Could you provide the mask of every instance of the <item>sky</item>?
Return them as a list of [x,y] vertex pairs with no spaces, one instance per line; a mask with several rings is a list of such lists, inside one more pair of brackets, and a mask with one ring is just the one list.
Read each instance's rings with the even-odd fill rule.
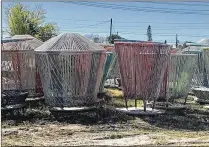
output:
[[[92,2],[21,2],[29,7],[27,8],[32,8],[36,5],[41,5],[46,13],[46,17],[45,22],[53,22],[57,23],[60,33],[67,32],[75,32],[79,33],[83,35],[89,34],[93,34],[102,36],[107,37],[110,33],[110,23],[111,17],[113,26],[112,33],[117,34],[126,39],[141,40],[147,40],[147,36],[146,34],[148,25],[150,25],[152,30],[152,35],[153,41],[158,42],[163,42],[167,39],[167,43],[174,44],[176,38],[176,34],[178,34],[178,40],[182,43],[185,41],[192,41],[196,42],[200,40],[205,38],[209,38],[209,2],[195,2],[150,2],[98,2],[100,3]],[[5,22],[5,8],[12,4],[8,2],[3,2],[2,13],[2,26],[4,30],[7,26]]]

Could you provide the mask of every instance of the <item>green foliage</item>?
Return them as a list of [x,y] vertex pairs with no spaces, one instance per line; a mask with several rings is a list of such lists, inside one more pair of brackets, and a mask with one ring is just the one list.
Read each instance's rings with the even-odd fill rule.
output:
[[183,44],[183,48],[182,46],[183,49],[187,47],[187,45],[185,44],[190,43],[195,43],[190,41],[185,41]]
[[99,43],[99,37],[94,37],[93,40],[95,43]]
[[9,30],[7,30],[8,32],[11,36],[16,35],[22,35],[26,34],[31,35],[43,41],[45,41],[49,39],[53,36],[57,34],[58,30],[58,29],[55,24],[52,23],[44,24],[45,14],[44,10],[40,7],[36,6],[35,9],[28,9],[25,5],[18,3],[16,3],[10,7],[6,9],[6,20]]
[[29,33],[28,31],[29,26],[27,22],[28,22],[29,16],[29,11],[24,6],[20,4],[16,4],[14,7],[8,8],[6,10],[7,20],[8,28],[9,26],[9,31],[10,35],[19,35],[25,33]]
[[112,34],[112,35],[107,38],[107,39],[110,44],[114,44],[114,39],[125,39],[120,36],[116,34]]
[[149,24],[147,31],[147,33],[148,41],[152,41],[152,35],[151,26]]
[[57,34],[57,30],[58,30],[56,26],[57,25],[55,25],[51,23],[47,23],[49,24],[45,24],[45,25],[38,28],[38,33],[34,36],[37,38],[43,41],[46,41],[54,36],[58,35]]

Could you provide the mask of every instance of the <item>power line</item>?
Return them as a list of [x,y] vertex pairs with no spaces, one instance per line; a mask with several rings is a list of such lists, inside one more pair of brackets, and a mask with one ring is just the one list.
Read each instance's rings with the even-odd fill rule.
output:
[[[155,25],[151,25],[155,31],[156,30],[185,30],[189,29],[196,30],[209,30],[209,26],[180,26],[182,25],[176,26],[177,25],[171,26],[167,26]],[[119,30],[131,29],[142,30],[146,29],[146,26],[144,25],[138,25],[134,26],[128,25],[115,25],[113,26],[114,28],[112,29],[118,29],[116,30],[121,29]],[[88,29],[89,28],[93,28],[98,29],[96,28],[103,29],[107,29],[108,27],[106,21],[105,23],[95,24],[88,25]],[[85,29],[85,28],[87,25],[73,25],[69,27],[69,24],[64,26],[63,25],[59,25],[57,26],[63,29],[67,29],[66,28],[68,29],[73,28],[71,29],[76,28]],[[5,28],[7,27],[3,27],[1,28]]]
[[[194,26],[189,27],[187,26],[170,26],[173,30],[174,28],[177,29],[200,29],[198,28],[205,29],[209,29],[209,26],[205,27],[207,26],[200,26],[202,27]],[[127,26],[121,26],[117,25],[117,27],[115,24],[115,27],[120,28],[143,28],[139,25],[135,26],[125,25]],[[165,26],[160,27],[156,27],[152,25],[154,27],[152,28],[158,29],[165,28]],[[143,26],[144,29],[146,26]]]
[[[147,23],[142,25],[140,24],[136,24],[132,25],[124,23],[125,24],[120,23],[122,24],[115,23],[114,21],[115,27],[122,28],[128,28],[126,27],[130,28],[128,27],[134,28],[147,27],[145,26],[150,25],[156,28],[163,28],[168,27],[175,28],[179,29],[177,28],[184,28],[188,29],[193,28],[203,28],[208,29],[209,27],[207,24],[201,26],[199,25],[184,25],[180,24],[170,25],[163,24],[165,25],[161,24],[155,24]],[[86,24],[72,24],[71,23],[65,24],[61,23],[63,24],[58,24],[59,26],[64,28],[69,26],[69,24],[70,24],[73,26],[77,27],[86,26]],[[98,26],[103,27],[107,27],[106,23],[102,23],[98,24]],[[92,27],[96,27],[94,26],[98,27],[94,24],[96,23],[92,24],[88,24],[93,26],[89,26]]]
[[94,26],[99,26],[97,25],[103,24],[108,22],[110,21],[103,21],[103,22],[96,24],[83,26],[77,27],[75,28],[82,28]]
[[[207,23],[203,22],[202,23],[192,22],[177,22],[179,23],[173,22],[154,22],[148,21],[150,22],[146,21],[135,22],[123,21],[114,21],[114,23],[135,23],[139,24],[144,23],[150,23],[154,24],[152,23],[163,24],[191,24],[189,25],[198,24],[203,24],[207,25]],[[57,21],[62,20],[62,21],[65,20],[71,20],[76,22],[77,21],[95,22],[103,22],[105,21],[93,20],[78,19],[77,19],[59,18],[61,19],[57,18],[52,18],[51,17],[47,18],[47,19],[51,20],[49,19],[54,20],[59,20]],[[80,24],[78,25],[82,25],[84,24]]]
[[98,4],[88,3],[82,2],[84,3],[80,2],[81,3],[77,2],[68,2],[68,3],[80,5],[87,6],[95,7],[106,8],[112,9],[116,10],[115,9],[134,11],[149,12],[154,12],[163,13],[167,13],[182,14],[192,14],[205,15],[209,15],[208,13],[197,13],[193,11],[188,12],[184,11],[184,13],[182,10],[182,12],[163,10],[152,10],[154,9],[149,10],[136,8],[125,7],[125,5],[122,7],[112,5],[112,6],[105,4],[107,5],[102,4],[104,5]]
[[[208,7],[209,5],[209,3],[207,2],[203,4],[198,4],[194,2],[190,2],[186,4],[182,3],[172,2],[142,2],[145,3],[150,3],[159,4],[172,5],[176,5],[189,6],[195,6],[193,7],[199,6]],[[197,2],[200,3],[204,3],[202,2]]]
[[[80,26],[76,26],[75,29],[80,28],[78,29],[82,28],[91,27],[99,26],[108,22],[110,21],[102,21],[102,22],[95,24],[88,25]],[[4,28],[9,28],[7,27],[1,27]],[[71,29],[73,29],[72,27]]]
[[171,22],[142,22],[144,21],[136,22],[129,22],[125,21],[127,22],[119,21],[113,21],[116,23],[138,23],[136,24],[145,23],[153,23],[151,24],[156,23],[161,25],[162,24],[188,24],[186,25],[191,24],[203,24],[208,25],[205,23],[198,23],[192,22],[190,23],[186,22],[188,23],[177,22],[179,23]]
[[[136,34],[141,35],[143,34],[144,36],[144,33],[142,33],[139,32],[140,31],[144,30],[142,31],[145,32],[146,28],[142,29],[139,27],[137,28],[139,28],[138,31],[138,33],[135,32],[137,31],[133,32],[126,32],[126,29],[134,28],[135,27],[124,27],[125,29],[123,29],[119,27],[115,28],[117,27],[113,26],[113,30],[116,34],[116,28],[118,32],[119,31],[121,32],[119,33],[126,34]],[[100,24],[103,24],[101,23],[97,24],[91,25],[89,25],[72,28],[62,28],[58,30],[63,31],[72,31],[76,29],[76,30],[79,29],[86,29],[87,27],[89,28],[93,27],[94,28],[100,27],[101,28]],[[175,31],[177,30],[173,28],[167,29],[163,29],[156,28],[152,29],[155,31],[159,31],[164,30],[162,31],[168,30],[177,32]],[[164,34],[158,33],[153,33],[153,35],[158,35],[169,36],[173,36],[172,33],[162,33]],[[205,30],[205,28],[178,28],[178,30],[190,29]],[[186,36],[190,35],[194,36],[193,35],[197,37],[202,37],[200,36],[204,37],[203,36],[207,37],[209,35],[204,35],[201,33],[203,35],[195,34],[187,34]],[[107,33],[105,32],[100,32],[102,31],[97,32],[93,31],[96,33]],[[110,22],[108,21],[106,22],[102,22],[105,23]],[[7,27],[1,27],[4,28],[9,28]],[[183,36],[186,34],[184,32],[184,35],[180,35]]]
[[[194,29],[201,30],[205,30],[209,29],[209,27],[185,27],[185,26],[183,27],[179,26],[177,27],[173,26],[169,28],[159,27],[155,27],[151,26],[155,29],[153,30],[174,30],[179,29],[177,30],[188,29]],[[84,28],[85,29],[86,27],[91,28],[96,28],[107,27],[107,25],[101,25],[106,23],[108,22],[110,21],[108,21],[103,23],[93,24],[89,25],[77,26],[70,28],[62,27],[62,29],[72,29],[76,28],[75,29],[79,28],[80,29]],[[144,26],[143,27],[139,26],[114,26],[114,29],[128,29],[132,28],[134,29],[143,30],[147,28]],[[1,27],[4,28],[9,28],[7,27]]]
[[[115,21],[117,22],[114,21],[114,25],[115,23],[117,27],[127,27],[125,26],[134,27],[140,27],[140,25],[142,26],[149,25],[160,26],[164,27],[169,25],[167,24],[172,24],[171,28],[172,27],[174,26],[177,27],[188,27],[186,28],[191,27],[208,27],[208,24],[206,23],[200,23],[198,24],[203,24],[201,25],[197,25],[198,23],[195,24],[196,23],[187,23],[189,24],[183,23],[168,23],[158,22],[160,23],[154,22],[155,23],[151,22],[140,22],[142,23],[138,22],[119,22]],[[72,25],[78,26],[87,25],[85,24],[77,24],[71,23],[71,25],[74,24]],[[63,24],[59,24],[62,26],[69,26],[69,23],[61,23]],[[106,26],[105,24],[101,24],[101,25],[105,25]],[[100,21],[103,22],[105,21]],[[123,24],[125,25],[120,25]],[[142,24],[144,25],[141,25]],[[187,25],[184,25],[185,24]]]
[[117,32],[114,26],[114,24],[112,25],[114,34],[117,34]]
[[[209,37],[209,35],[180,35],[178,36],[192,37]],[[176,36],[176,34],[169,34],[171,35],[167,34],[153,34],[152,32],[152,35],[157,36]],[[127,34],[140,35],[146,35],[146,34],[132,33],[128,33],[120,32],[120,34]]]
[[[191,37],[209,37],[209,35],[204,35],[190,34],[183,34],[185,35],[180,35],[178,36]],[[146,36],[146,34],[144,33],[139,33],[125,32],[121,31],[120,34],[128,34],[133,35]],[[108,31],[104,32],[106,31],[91,31],[85,32],[81,31],[77,31],[77,32],[88,33],[97,33],[108,34]],[[157,36],[168,36],[173,37],[171,36],[176,36],[176,34],[164,34],[156,33],[152,33],[152,35]],[[71,29],[67,30],[62,30],[61,28],[61,31],[73,31]]]
[[[181,26],[177,27],[173,26],[169,28],[159,27],[155,27],[151,26],[155,29],[154,30],[158,31],[159,30],[184,30],[188,29],[195,30],[208,30],[209,28],[209,27],[187,27],[183,26],[185,27],[179,27]],[[114,29],[121,30],[130,29],[133,28],[131,29],[143,30],[147,28],[144,25],[143,27],[139,26],[120,26],[122,27],[114,25]],[[107,25],[103,25],[95,24],[93,25],[88,25],[88,29],[89,28],[100,28],[100,30],[102,26],[103,27],[107,28]],[[78,26],[74,28],[79,28],[81,29],[87,27],[87,26]],[[64,27],[62,27],[62,29],[67,29]],[[72,28],[66,28],[69,29],[74,29]]]
[[[153,30],[159,31],[164,30],[162,31],[169,30],[177,30],[175,29],[180,30],[184,30],[188,29],[193,30],[202,30],[209,29],[209,28],[174,28],[176,27],[168,28],[156,28],[152,27],[155,28]],[[117,30],[121,30],[120,29],[122,30],[124,29],[137,28],[135,27],[130,27],[126,26],[128,27],[117,27]],[[143,28],[138,27],[137,26],[138,30],[145,30],[145,28],[141,29]]]
[[[114,4],[108,4],[106,1],[105,3],[101,2],[96,2],[96,4],[100,4],[112,6],[126,7],[131,8],[139,8],[138,6],[128,5]],[[150,7],[140,7],[140,9],[141,8],[145,9],[143,8],[148,9],[163,10],[166,8],[162,8]],[[177,9],[169,8],[169,10],[177,11],[175,10],[179,11],[182,10],[183,11],[188,10],[184,8],[184,9],[177,8],[179,9]],[[197,11],[204,12],[204,11],[208,12],[209,10],[207,9],[196,9],[192,11]],[[191,11],[190,8],[189,10]]]
[[[65,28],[67,29],[63,28],[59,30],[62,31],[72,31],[74,29],[78,29],[94,27],[94,28],[97,27],[102,27],[100,26],[106,23],[109,23],[109,21],[101,21],[101,23],[93,24],[92,25],[78,26],[75,28]],[[139,35],[146,35],[145,33],[136,33],[136,31],[134,32],[125,32],[122,28],[121,30],[118,26],[117,29],[117,31],[120,31],[120,34],[124,34]],[[194,37],[208,37],[208,35],[203,35],[203,34],[201,35],[193,34],[189,34],[185,35],[187,34],[182,35],[178,34],[181,36]],[[153,35],[158,36],[174,36],[174,34],[170,33],[169,34],[153,33]],[[155,27],[155,30],[175,30],[175,32],[177,31],[173,28],[169,29],[156,29]],[[186,29],[206,29],[204,28],[187,28],[189,27],[185,28]],[[113,27],[113,31],[116,32],[115,26],[111,26]],[[99,32],[93,32],[96,33],[108,33],[105,31],[106,32],[101,32],[101,31]],[[125,26],[129,28],[133,28],[135,27]],[[142,32],[145,32],[146,29],[143,29],[144,31]],[[7,27],[1,27],[4,28],[9,28]],[[181,29],[185,29],[183,28],[178,28]],[[142,30],[142,29],[139,29],[139,31]],[[93,31],[88,31],[91,32]],[[82,30],[81,32],[83,32]]]
[[96,20],[82,19],[76,19],[62,18],[61,19],[57,18],[50,17],[46,19],[62,20],[68,20],[77,21],[81,21],[94,22],[104,22],[102,21]]

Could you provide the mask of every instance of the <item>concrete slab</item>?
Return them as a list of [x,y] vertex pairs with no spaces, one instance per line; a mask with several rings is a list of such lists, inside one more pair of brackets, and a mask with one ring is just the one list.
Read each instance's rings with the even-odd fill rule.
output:
[[136,107],[138,108],[132,107],[127,108],[129,109],[123,108],[116,108],[116,112],[117,111],[128,114],[129,115],[145,116],[150,116],[159,115],[164,113],[166,112],[162,110],[158,110],[156,109],[152,110],[152,108],[147,108],[145,112],[143,107]]

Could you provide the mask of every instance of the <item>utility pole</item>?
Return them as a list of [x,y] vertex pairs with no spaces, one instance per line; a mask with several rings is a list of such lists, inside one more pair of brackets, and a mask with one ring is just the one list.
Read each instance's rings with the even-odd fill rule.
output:
[[118,33],[117,31],[117,35],[118,37]]
[[112,19],[111,17],[110,26],[110,38],[112,35]]
[[[3,38],[3,34],[4,32],[2,28],[1,35],[1,40]],[[2,15],[3,10],[1,8],[1,13]],[[2,8],[2,0],[1,1],[1,6]],[[2,27],[2,23],[1,21],[1,25]]]
[[112,42],[112,19],[111,17],[110,24],[110,39]]
[[176,49],[178,46],[178,35],[176,33]]

